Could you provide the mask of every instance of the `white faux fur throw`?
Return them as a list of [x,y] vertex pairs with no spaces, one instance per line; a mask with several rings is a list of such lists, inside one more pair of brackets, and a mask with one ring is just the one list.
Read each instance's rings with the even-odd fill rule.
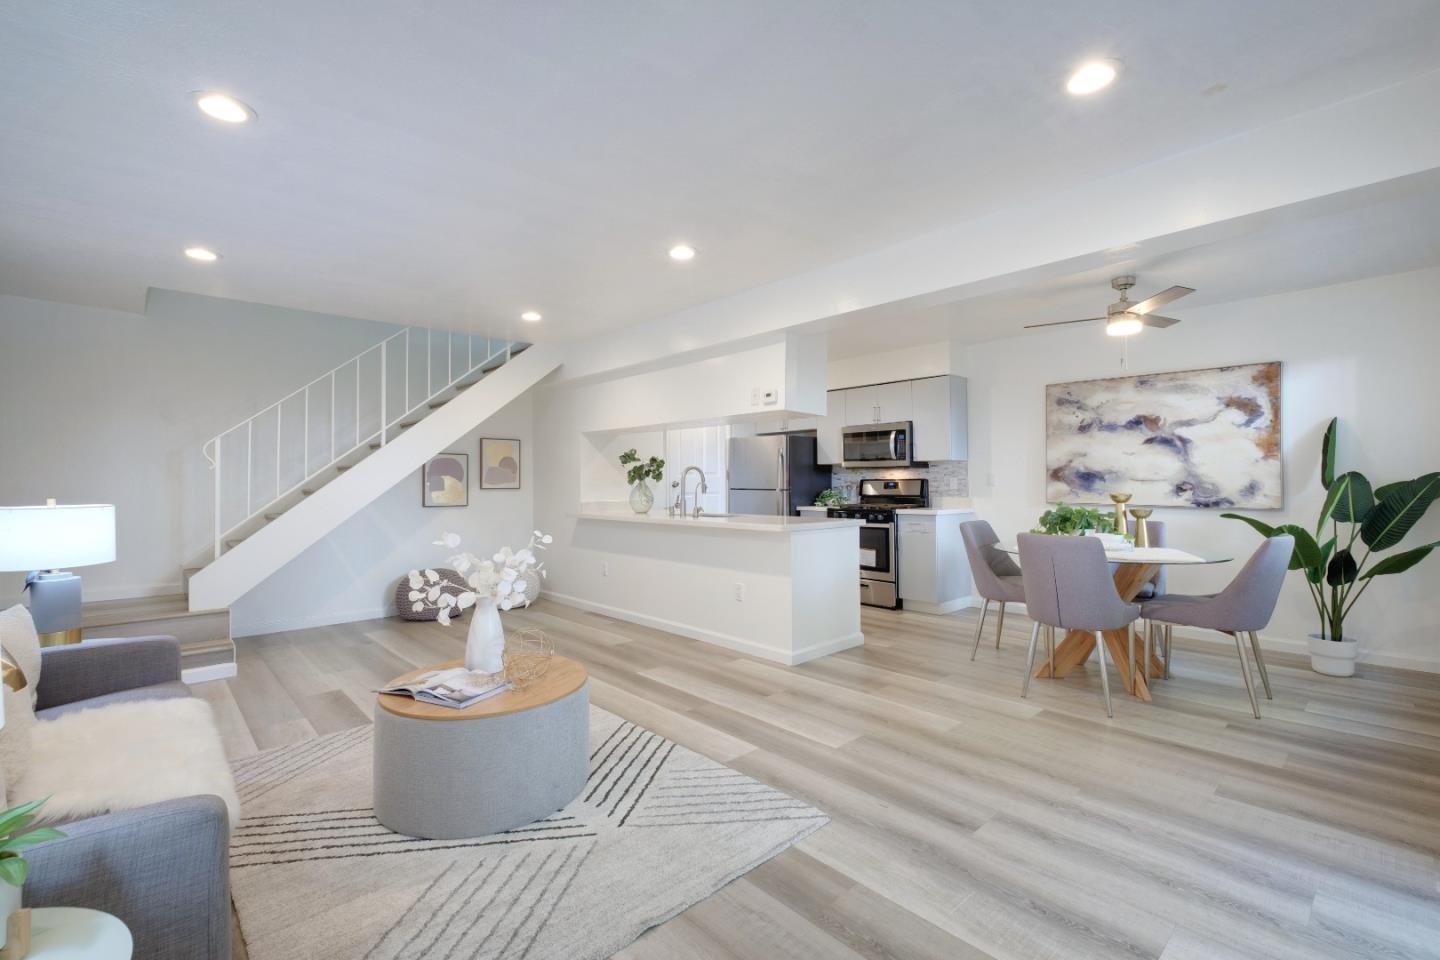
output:
[[11,805],[49,796],[39,813],[45,822],[75,819],[200,794],[216,794],[227,804],[231,826],[239,824],[240,806],[232,776],[209,704],[194,697],[121,703],[84,710],[33,724],[33,759],[25,777],[8,792]]

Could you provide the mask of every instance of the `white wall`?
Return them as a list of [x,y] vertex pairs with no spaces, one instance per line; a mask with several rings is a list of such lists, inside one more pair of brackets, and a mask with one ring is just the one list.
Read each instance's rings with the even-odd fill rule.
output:
[[[152,291],[145,316],[0,295],[0,504],[42,503],[50,495],[63,502],[109,502],[117,506],[117,561],[80,570],[89,600],[181,592],[181,569],[206,546],[213,490],[199,447],[204,441],[395,331],[390,325],[166,291]],[[24,574],[0,573],[0,596],[16,596]]]
[[[1322,500],[1318,462],[1322,431],[1331,416],[1340,417],[1339,469],[1358,469],[1377,484],[1440,470],[1440,376],[1439,270],[1426,270],[1210,307],[1177,310],[1184,323],[1164,331],[1146,331],[1130,342],[1129,374],[1272,360],[1282,360],[1282,433],[1285,509],[1256,512],[1265,522],[1312,525]],[[991,522],[1003,539],[1032,526],[1044,508],[1044,386],[1049,383],[1121,375],[1119,344],[1092,327],[1023,336],[971,346],[968,351],[971,494],[978,516]],[[1440,555],[1404,575],[1379,578],[1356,608],[1346,629],[1362,640],[1361,657],[1372,662],[1440,670]],[[1170,544],[1193,552],[1236,557],[1237,562],[1199,569],[1179,569],[1169,575],[1171,592],[1200,593],[1221,589],[1257,544],[1258,535],[1239,522],[1194,509],[1160,509],[1154,516],[1167,522]],[[1298,574],[1290,575],[1266,639],[1282,647],[1317,630],[1315,613]],[[1434,510],[1403,544],[1418,545],[1440,539],[1440,510]]]
[[[444,565],[452,552],[433,543],[443,532],[457,532],[463,537],[462,547],[484,557],[507,545],[517,549],[526,544],[534,527],[533,394],[527,392],[447,450],[468,454],[471,472],[468,507],[428,508],[421,506],[421,478],[418,470],[277,572],[232,606],[232,631],[236,637],[385,616],[394,612],[394,587],[399,578],[411,568]],[[521,439],[521,488],[517,490],[482,490],[478,488],[479,440],[482,436]]]

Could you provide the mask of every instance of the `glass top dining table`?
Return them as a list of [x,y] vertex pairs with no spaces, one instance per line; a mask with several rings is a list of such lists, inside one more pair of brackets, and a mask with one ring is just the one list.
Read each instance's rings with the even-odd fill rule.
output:
[[[1232,557],[1202,556],[1171,547],[1130,547],[1120,549],[1106,548],[1106,561],[1114,565],[1113,576],[1117,592],[1124,601],[1133,602],[1143,586],[1152,579],[1162,566],[1198,566],[1229,562]],[[1140,699],[1151,701],[1147,674],[1156,675],[1164,668],[1151,652],[1151,671],[1143,669],[1148,645],[1130,643],[1130,629],[1104,631],[1103,638],[1127,690]],[[1087,660],[1096,648],[1095,634],[1085,631],[1071,630],[1038,667],[1032,676],[1059,679]],[[995,546],[1003,552],[1018,558],[1019,552],[1017,543],[1000,543]]]

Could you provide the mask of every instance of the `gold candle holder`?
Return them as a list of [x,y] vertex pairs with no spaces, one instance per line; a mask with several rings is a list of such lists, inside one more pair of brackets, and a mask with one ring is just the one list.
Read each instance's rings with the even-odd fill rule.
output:
[[1115,504],[1115,532],[1123,536],[1127,533],[1127,523],[1124,505],[1131,500],[1132,494],[1110,493],[1109,497]]
[[1134,543],[1137,548],[1146,548],[1150,546],[1148,538],[1148,526],[1145,521],[1152,513],[1154,509],[1137,507],[1129,509],[1129,516],[1135,520],[1135,538]]

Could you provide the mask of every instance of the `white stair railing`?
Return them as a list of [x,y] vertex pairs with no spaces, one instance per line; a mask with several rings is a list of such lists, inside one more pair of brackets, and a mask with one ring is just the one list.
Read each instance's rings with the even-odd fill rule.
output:
[[[214,558],[224,553],[225,539],[369,443],[387,444],[391,430],[460,382],[500,365],[529,344],[460,333],[435,332],[428,328],[406,327],[203,443],[202,450],[213,474]],[[436,347],[443,338],[441,377],[436,376]],[[414,374],[421,349],[424,353],[424,376]],[[269,455],[273,430],[274,471],[262,460]],[[236,478],[234,466],[243,461],[243,474]],[[316,418],[324,422],[320,431],[311,428]],[[312,451],[318,435],[321,451]],[[423,382],[423,395],[414,399]],[[236,514],[242,519],[226,523]]]

